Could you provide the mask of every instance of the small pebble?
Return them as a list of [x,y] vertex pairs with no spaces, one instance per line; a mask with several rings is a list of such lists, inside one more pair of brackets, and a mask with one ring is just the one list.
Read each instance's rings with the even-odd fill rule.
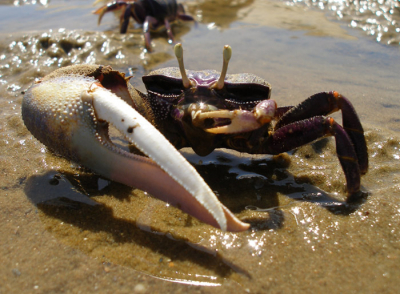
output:
[[134,287],[134,293],[145,293],[146,291],[146,289],[144,285],[140,283],[138,284]]
[[17,277],[21,275],[21,273],[17,268],[13,268],[15,269],[12,269],[12,273]]

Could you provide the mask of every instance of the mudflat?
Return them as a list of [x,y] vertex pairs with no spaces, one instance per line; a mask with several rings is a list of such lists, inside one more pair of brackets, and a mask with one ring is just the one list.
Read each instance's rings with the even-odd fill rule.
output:
[[[132,25],[125,36],[118,33],[118,14],[108,13],[98,27],[91,1],[68,2],[52,1],[45,5],[3,5],[0,14],[7,27],[1,25],[0,58],[0,158],[2,173],[0,180],[0,253],[2,264],[0,268],[0,293],[98,292],[102,293],[193,292],[207,293],[240,291],[253,293],[304,292],[316,291],[377,293],[394,292],[398,288],[400,248],[400,142],[398,84],[400,58],[398,45],[386,46],[359,30],[348,27],[346,21],[337,21],[332,14],[302,5],[294,5],[278,1],[228,1],[214,1],[183,1],[189,13],[196,16],[199,23],[174,25],[175,38],[184,45],[186,68],[195,70],[206,69],[221,70],[223,45],[230,44],[234,52],[229,67],[229,73],[249,72],[264,78],[272,84],[272,98],[280,105],[294,105],[319,91],[336,90],[351,100],[364,126],[369,153],[370,169],[362,178],[362,190],[366,192],[365,200],[346,206],[345,179],[337,158],[334,139],[329,137],[280,156],[259,155],[253,156],[221,149],[205,157],[196,156],[189,148],[181,151],[225,204],[241,219],[252,224],[250,231],[239,233],[225,233],[204,224],[142,191],[101,178],[87,170],[50,152],[32,136],[24,126],[20,112],[23,93],[33,81],[61,66],[79,63],[108,64],[132,77],[132,84],[142,90],[141,76],[154,69],[177,65],[171,46],[162,32],[153,36],[154,53],[144,53],[141,29]],[[333,118],[342,122],[338,112]]]

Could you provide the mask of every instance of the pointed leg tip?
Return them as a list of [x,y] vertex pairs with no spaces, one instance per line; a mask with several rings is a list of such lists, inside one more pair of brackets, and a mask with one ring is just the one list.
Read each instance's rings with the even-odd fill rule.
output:
[[360,203],[366,199],[370,193],[359,190],[357,192],[349,193],[348,197],[346,202],[349,204],[356,204]]

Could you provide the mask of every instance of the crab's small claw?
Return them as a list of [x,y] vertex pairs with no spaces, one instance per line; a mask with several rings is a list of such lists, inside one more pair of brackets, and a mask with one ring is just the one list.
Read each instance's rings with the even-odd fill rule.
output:
[[239,109],[230,111],[228,110],[222,110],[203,112],[201,110],[192,112],[192,120],[194,125],[201,126],[206,119],[214,119],[218,126],[218,120],[228,119],[228,124],[223,123],[223,125],[210,128],[204,128],[205,131],[216,134],[226,134],[248,132],[259,128],[265,124],[270,122],[274,117],[277,106],[275,100],[265,100],[256,105],[253,111],[241,110]]
[[[105,177],[146,191],[158,198],[180,208],[184,211],[209,224],[227,231],[242,231],[248,229],[250,225],[240,221],[225,207],[219,202],[216,196],[196,171],[156,128],[126,102],[103,86],[112,84],[112,80],[102,72],[102,67],[93,71],[98,73],[87,76],[85,66],[76,66],[57,71],[32,86],[25,94],[22,105],[22,115],[25,124],[34,136],[51,149],[67,158],[85,166]],[[108,123],[112,125],[149,158],[131,154],[115,146],[108,137]],[[119,86],[109,88],[118,89],[118,94],[124,90]]]

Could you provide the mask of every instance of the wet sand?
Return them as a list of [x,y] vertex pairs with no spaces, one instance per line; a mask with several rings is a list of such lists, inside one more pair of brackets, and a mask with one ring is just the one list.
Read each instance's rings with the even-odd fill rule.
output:
[[272,97],[281,105],[294,105],[312,94],[326,90],[338,90],[353,102],[365,129],[369,153],[370,169],[362,179],[362,190],[369,194],[359,204],[345,205],[345,180],[336,156],[334,139],[328,138],[280,156],[252,156],[220,149],[206,157],[195,156],[188,148],[182,151],[226,206],[240,218],[253,226],[249,231],[241,233],[223,233],[138,190],[103,179],[78,166],[52,154],[27,131],[20,116],[22,93],[32,82],[60,66],[85,62],[111,65],[127,74],[135,74],[132,83],[143,90],[140,77],[154,68],[176,66],[172,48],[163,34],[153,35],[154,53],[144,54],[140,29],[131,28],[126,36],[118,35],[118,15],[105,15],[101,26],[96,26],[97,18],[89,14],[93,9],[89,0],[70,5],[53,0],[47,7],[34,6],[6,7],[7,12],[26,11],[42,19],[46,13],[49,21],[35,22],[32,16],[32,31],[23,33],[16,20],[8,18],[11,35],[3,29],[0,47],[0,142],[2,175],[0,182],[1,240],[0,293],[109,292],[123,293],[174,292],[229,293],[233,291],[256,293],[267,292],[333,292],[393,293],[397,291],[400,274],[400,225],[400,133],[398,113],[399,47],[381,45],[319,11],[272,1],[237,1],[229,9],[212,11],[227,2],[186,1],[188,12],[198,16],[198,25],[186,24],[173,28],[178,41],[183,43],[187,69],[219,69],[223,44],[231,44],[233,51],[229,72],[251,72],[267,79],[273,86]]

